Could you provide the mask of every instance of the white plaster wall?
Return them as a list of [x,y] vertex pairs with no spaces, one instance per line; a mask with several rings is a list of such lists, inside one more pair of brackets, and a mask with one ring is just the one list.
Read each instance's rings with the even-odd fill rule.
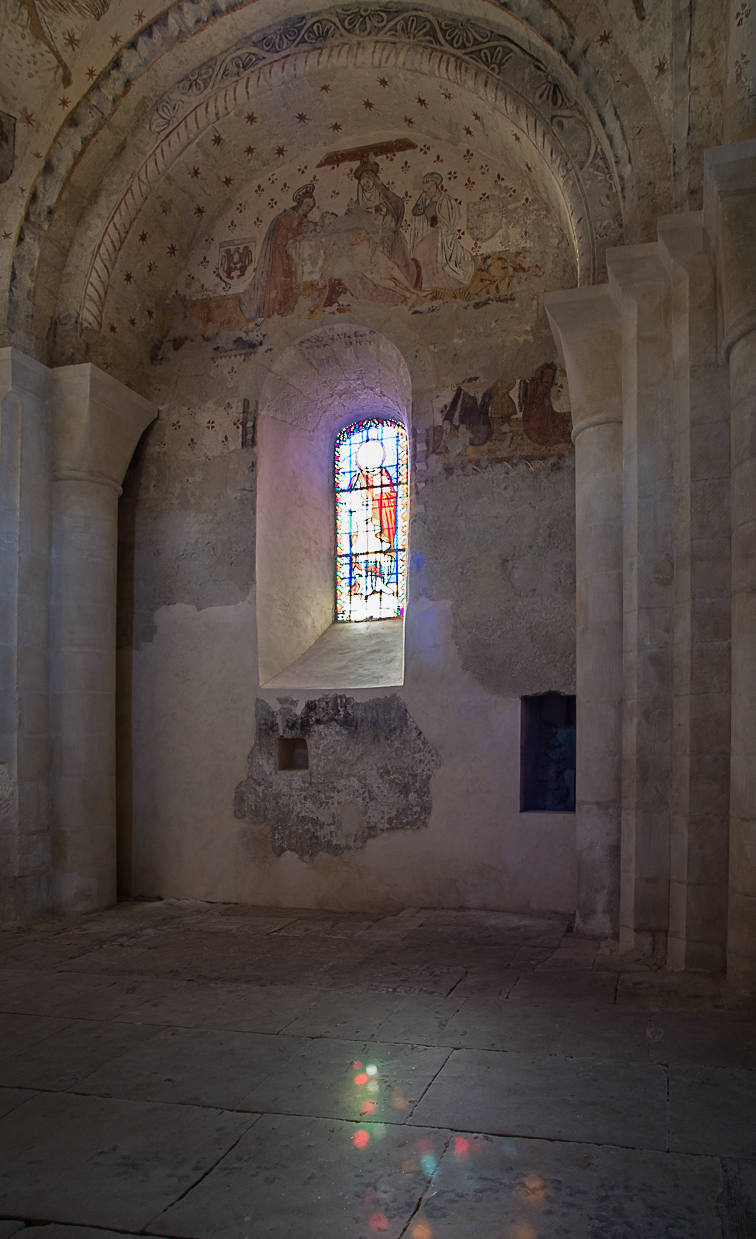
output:
[[[483,305],[445,303],[426,315],[371,303],[312,332],[311,320],[295,315],[266,322],[242,358],[226,351],[236,339],[194,340],[155,367],[153,395],[163,411],[141,446],[124,492],[121,658],[132,660],[131,770],[123,778],[133,789],[130,893],[328,908],[398,909],[412,904],[571,911],[575,908],[575,815],[519,813],[520,694],[574,690],[573,473],[570,446],[530,446],[516,423],[512,449],[429,452],[443,405],[459,383],[527,382],[555,350],[539,300],[541,275],[525,273],[515,299]],[[276,854],[272,823],[234,817],[236,789],[249,777],[248,758],[255,742],[257,695],[279,711],[279,696],[303,705],[326,692],[257,688],[308,644],[286,614],[301,602],[286,558],[307,500],[280,462],[291,450],[308,473],[323,446],[321,482],[330,481],[332,435],[356,417],[376,412],[406,418],[412,437],[411,559],[404,686],[341,692],[359,702],[398,693],[419,730],[441,759],[430,783],[431,815],[419,829],[382,829],[362,846]],[[242,399],[257,411],[257,448],[237,438]],[[550,281],[569,282],[550,231],[542,252],[556,255]],[[329,554],[327,596],[330,620],[332,585]],[[308,531],[301,568],[313,547]]]
[[[519,813],[519,697],[490,695],[462,668],[451,634],[451,605],[420,599],[408,612],[406,681],[401,694],[412,717],[443,760],[432,781],[433,809],[428,826],[417,831],[388,832],[338,857],[322,852],[312,861],[272,854],[269,826],[235,819],[232,790],[244,778],[255,729],[254,607],[250,599],[233,607],[195,608],[182,604],[161,608],[156,617],[157,635],[133,655],[135,892],[271,905],[358,909],[401,908],[407,906],[460,906],[571,911],[575,905],[574,813]],[[360,701],[396,690],[350,693]],[[274,707],[278,704],[275,692],[258,691]]]
[[183,604],[160,608],[155,617],[157,631],[153,640],[133,653],[132,681],[133,791],[133,892],[234,901],[248,897],[245,870],[237,865],[242,824],[233,816],[233,788],[245,774],[249,737],[254,728],[255,688],[257,680],[254,599],[234,605],[201,609]]
[[322,485],[327,449],[321,432],[310,432],[269,416],[261,416],[258,423],[259,457],[271,465],[259,471],[257,517],[257,580],[260,682],[264,683],[282,671],[306,651],[332,622],[334,603],[332,558],[333,554],[333,505],[330,487]]

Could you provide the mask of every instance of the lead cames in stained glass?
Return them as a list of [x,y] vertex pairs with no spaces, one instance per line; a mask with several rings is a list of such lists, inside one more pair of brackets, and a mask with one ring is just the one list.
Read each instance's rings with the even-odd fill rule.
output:
[[355,622],[401,617],[404,613],[405,599],[408,514],[408,446],[406,429],[400,422],[371,418],[348,427],[339,434],[335,449],[336,528],[336,621]]

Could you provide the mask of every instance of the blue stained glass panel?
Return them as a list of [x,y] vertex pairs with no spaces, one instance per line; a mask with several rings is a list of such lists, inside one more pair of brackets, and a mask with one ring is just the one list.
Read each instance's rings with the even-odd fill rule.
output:
[[406,430],[400,422],[371,418],[348,427],[339,434],[335,447],[336,533],[336,621],[351,622],[395,618],[404,614],[405,601],[408,516],[408,443]]

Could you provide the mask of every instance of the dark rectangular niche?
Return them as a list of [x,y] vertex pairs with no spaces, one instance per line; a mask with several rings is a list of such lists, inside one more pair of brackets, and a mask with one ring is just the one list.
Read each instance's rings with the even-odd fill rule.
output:
[[562,812],[575,812],[576,726],[576,697],[552,692],[536,696],[522,697],[521,703],[521,811]]
[[306,738],[292,738],[278,737],[278,771],[303,771],[309,769],[308,747]]

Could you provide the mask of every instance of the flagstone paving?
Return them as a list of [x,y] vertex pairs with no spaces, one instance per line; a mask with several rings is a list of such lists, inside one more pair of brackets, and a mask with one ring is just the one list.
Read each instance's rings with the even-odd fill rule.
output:
[[411,909],[388,917],[166,901],[124,903],[98,916],[9,926],[0,932],[0,1239],[34,1229],[34,1239],[104,1239],[112,1232],[192,1239],[372,1239],[739,1239],[756,1231],[756,1005],[711,976],[682,976],[619,961],[611,945],[576,939],[567,917],[460,910]]

